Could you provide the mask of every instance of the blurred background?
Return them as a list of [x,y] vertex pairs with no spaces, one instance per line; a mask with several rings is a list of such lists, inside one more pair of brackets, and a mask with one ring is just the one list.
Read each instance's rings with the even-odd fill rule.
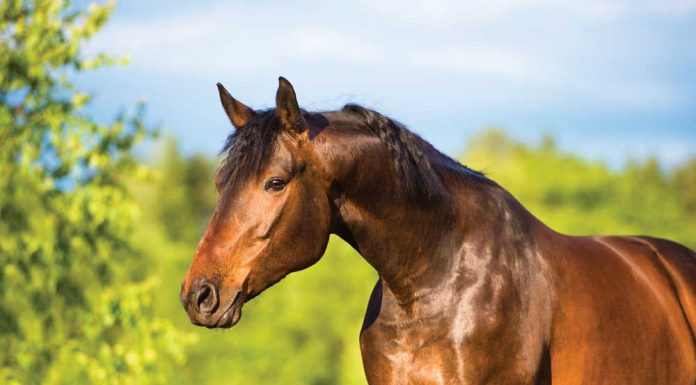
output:
[[696,0],[633,0],[391,1],[297,2],[163,1],[99,2],[52,0],[2,0],[0,10],[0,384],[365,384],[357,339],[367,299],[377,276],[348,245],[333,237],[323,260],[308,270],[291,275],[246,306],[243,320],[232,330],[207,330],[191,326],[178,301],[179,285],[217,199],[212,180],[219,163],[218,153],[231,128],[219,104],[215,83],[221,81],[236,98],[255,108],[272,108],[279,74],[294,83],[301,105],[309,110],[337,109],[348,102],[365,104],[402,122],[443,151],[498,182],[551,227],[570,234],[651,234],[696,246]]

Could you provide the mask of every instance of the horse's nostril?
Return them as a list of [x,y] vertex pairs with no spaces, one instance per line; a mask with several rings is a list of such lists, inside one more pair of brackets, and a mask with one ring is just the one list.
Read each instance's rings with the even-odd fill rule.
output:
[[193,295],[194,303],[198,309],[199,313],[213,313],[217,308],[219,303],[218,298],[217,292],[214,286],[207,282],[202,282],[198,288],[194,291]]
[[197,293],[196,304],[200,307],[209,297],[211,290],[209,286],[205,285],[206,286],[201,287]]

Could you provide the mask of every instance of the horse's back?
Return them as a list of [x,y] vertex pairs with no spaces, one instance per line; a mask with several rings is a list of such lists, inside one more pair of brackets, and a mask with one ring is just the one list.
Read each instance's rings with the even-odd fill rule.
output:
[[673,289],[679,301],[685,317],[689,325],[692,337],[696,338],[694,334],[696,331],[696,253],[683,245],[670,241],[662,239],[649,237],[634,237],[637,241],[645,243],[652,251],[662,264],[673,286]]
[[696,381],[696,348],[693,330],[696,317],[696,256],[691,250],[670,241],[644,237],[568,237],[547,252],[555,253],[552,263],[557,274],[556,310],[551,341],[553,383],[566,384],[603,384],[620,383],[643,384],[676,384],[693,385]]

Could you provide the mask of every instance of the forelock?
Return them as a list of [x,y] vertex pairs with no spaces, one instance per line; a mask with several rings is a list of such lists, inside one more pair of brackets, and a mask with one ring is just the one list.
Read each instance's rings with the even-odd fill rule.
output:
[[252,175],[260,173],[267,164],[276,147],[282,129],[278,115],[275,109],[257,111],[254,119],[246,125],[233,131],[227,138],[221,154],[226,154],[218,172],[218,185],[222,188],[248,178]]

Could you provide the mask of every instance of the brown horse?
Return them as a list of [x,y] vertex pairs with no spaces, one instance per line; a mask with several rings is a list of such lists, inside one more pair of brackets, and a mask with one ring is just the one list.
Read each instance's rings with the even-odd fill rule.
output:
[[181,300],[192,322],[207,327],[230,327],[239,321],[243,304],[293,271],[309,267],[321,257],[332,232],[353,246],[378,272],[380,278],[369,301],[360,340],[366,374],[369,384],[696,384],[696,253],[674,242],[647,237],[574,237],[560,234],[546,227],[500,186],[446,156],[396,122],[376,112],[351,104],[337,112],[310,113],[299,108],[292,85],[281,77],[274,110],[254,111],[233,98],[218,84],[223,107],[236,130],[224,146],[227,156],[216,178],[220,200],[182,285]]

